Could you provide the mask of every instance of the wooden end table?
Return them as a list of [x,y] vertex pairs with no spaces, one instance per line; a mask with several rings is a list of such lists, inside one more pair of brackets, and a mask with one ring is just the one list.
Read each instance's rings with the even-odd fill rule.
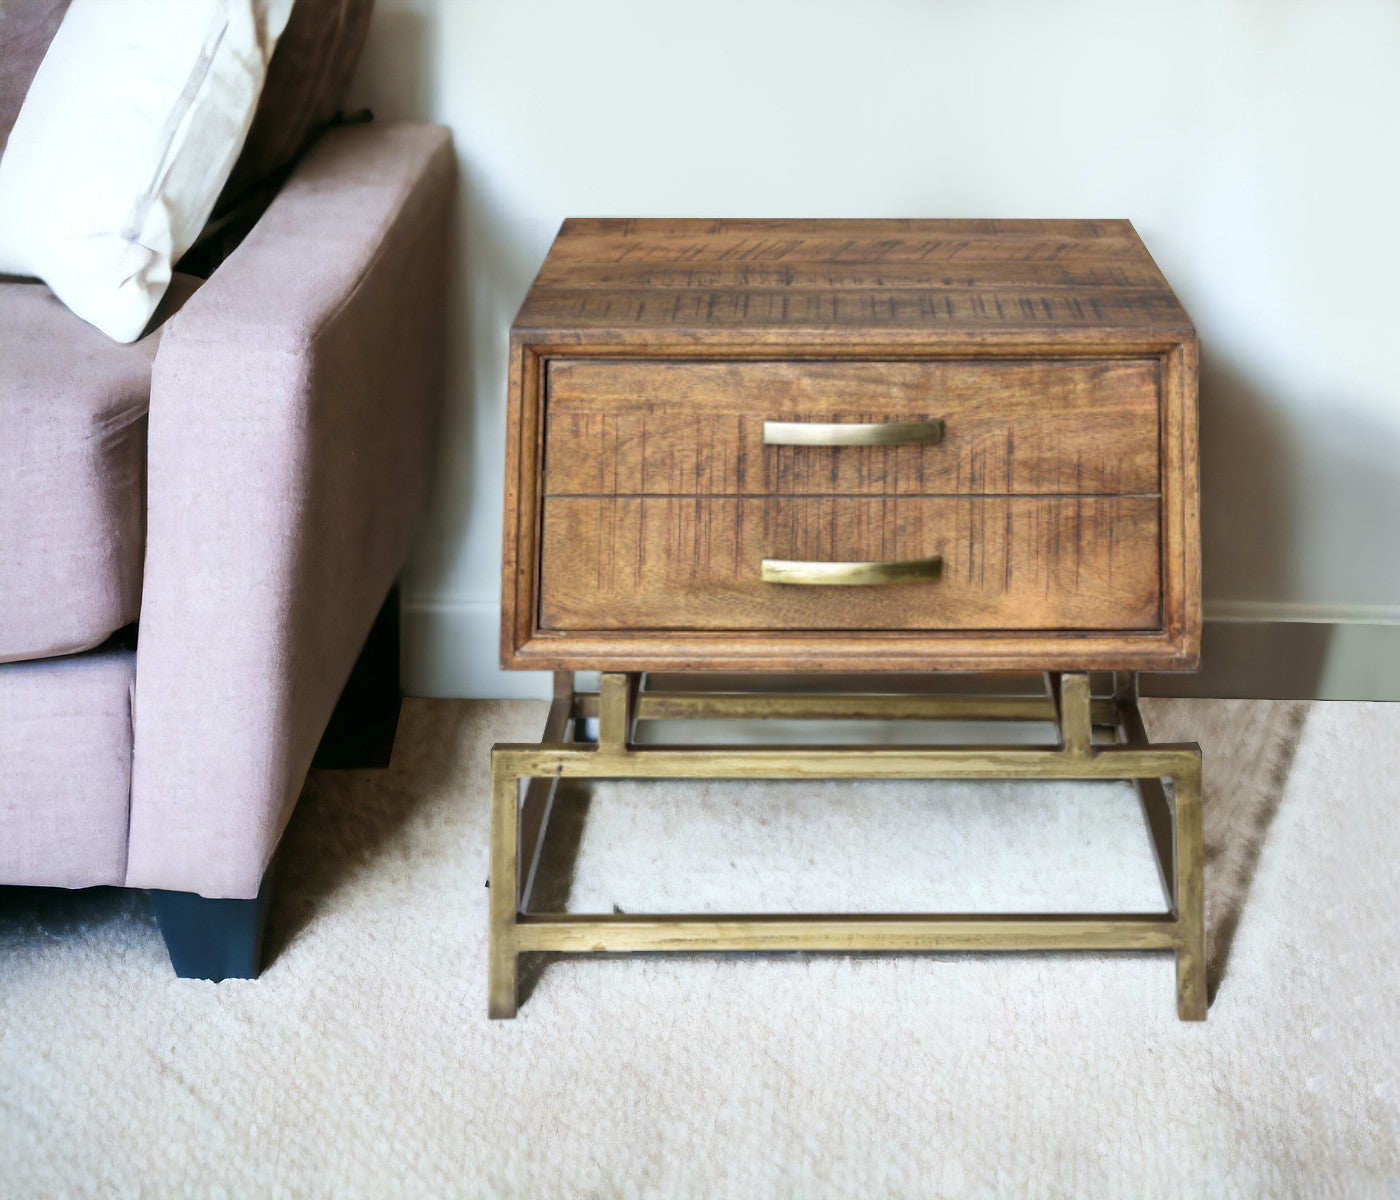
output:
[[[1160,949],[1175,952],[1179,1017],[1206,1016],[1199,747],[1149,744],[1136,704],[1136,672],[1197,668],[1200,626],[1195,330],[1127,221],[569,220],[563,226],[511,329],[501,663],[557,673],[542,744],[494,747],[489,1006],[492,1017],[514,1016],[521,952]],[[578,915],[529,912],[529,889],[557,779],[569,777],[1134,779],[1137,783],[1168,898],[1166,912],[1141,914],[890,914]],[[1043,746],[640,746],[632,740],[637,720],[682,717],[1055,720],[1059,742]],[[942,695],[918,688],[931,672],[1044,672],[1040,696]],[[750,690],[741,680],[754,672],[885,673],[845,694]],[[687,687],[683,673],[735,673],[732,686]],[[575,694],[574,670],[602,671],[600,694]],[[573,740],[578,718],[599,717],[597,743]],[[1090,672],[1111,673],[1101,696],[1091,694]]]

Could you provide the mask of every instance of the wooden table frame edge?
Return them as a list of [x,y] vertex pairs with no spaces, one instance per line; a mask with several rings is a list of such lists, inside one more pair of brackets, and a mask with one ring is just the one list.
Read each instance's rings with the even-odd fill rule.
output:
[[[1019,334],[942,340],[936,348],[888,330],[884,341],[858,340],[849,345],[827,332],[801,337],[792,332],[764,341],[696,330],[684,352],[673,346],[659,353],[652,340],[621,331],[538,329],[516,323],[510,336],[503,551],[500,662],[505,669],[547,670],[588,669],[603,660],[625,669],[756,669],[752,645],[729,657],[733,633],[652,630],[642,634],[546,630],[539,623],[539,558],[547,368],[553,357],[641,360],[771,359],[825,361],[935,360],[1030,355],[1048,359],[1075,359],[1091,351],[1094,358],[1156,358],[1160,363],[1161,628],[1149,630],[1051,631],[863,631],[851,651],[849,635],[766,631],[766,670],[799,663],[804,670],[842,670],[841,658],[860,658],[864,670],[927,671],[992,670],[1197,670],[1201,659],[1198,426],[1194,400],[1199,368],[1198,342],[1190,326],[1145,332],[1101,331],[1086,345],[1076,338],[1040,338]],[[988,652],[989,635],[1001,643],[996,653]]]
[[[598,696],[576,694],[572,672],[557,672],[553,700],[540,744],[498,744],[493,748],[488,1015],[507,1019],[517,1014],[517,956],[527,952],[600,953],[678,951],[763,951],[1174,950],[1179,1018],[1202,1021],[1207,1010],[1201,810],[1201,753],[1197,743],[1151,744],[1137,706],[1137,673],[1118,672],[1112,696],[1093,698],[1087,673],[1047,674],[1045,695],[1016,697],[786,693],[648,692],[641,673],[604,673]],[[1170,908],[1161,914],[530,914],[526,908],[559,778],[977,779],[1011,778],[1135,780]],[[632,739],[638,719],[759,717],[1055,721],[1060,744],[1051,746],[637,746]],[[572,740],[577,721],[596,716],[600,724],[597,744]],[[1115,744],[1095,745],[1090,735],[1095,725],[1115,728]]]

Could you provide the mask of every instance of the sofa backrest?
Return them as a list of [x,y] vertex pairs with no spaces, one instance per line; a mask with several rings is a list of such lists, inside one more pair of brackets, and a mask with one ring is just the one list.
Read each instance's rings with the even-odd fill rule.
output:
[[268,67],[268,73],[247,140],[214,211],[216,216],[236,204],[238,200],[290,164],[337,114],[366,40],[373,0],[297,0]]

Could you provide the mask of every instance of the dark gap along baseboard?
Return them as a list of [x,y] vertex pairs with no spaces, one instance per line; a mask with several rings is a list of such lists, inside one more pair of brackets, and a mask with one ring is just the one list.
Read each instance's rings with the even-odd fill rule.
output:
[[[1400,702],[1400,624],[1227,621],[1206,621],[1203,628],[1202,669],[1197,673],[1141,674],[1140,689],[1145,696],[1239,699],[1302,699]],[[990,693],[1038,691],[1044,686],[1038,674],[1004,675],[893,676],[867,675],[737,676],[714,673],[653,673],[649,678],[655,686],[707,690],[743,687],[782,692],[797,689],[812,691],[875,690]],[[1112,692],[1111,676],[1093,672],[1095,695]],[[579,672],[582,690],[597,690],[597,673]]]

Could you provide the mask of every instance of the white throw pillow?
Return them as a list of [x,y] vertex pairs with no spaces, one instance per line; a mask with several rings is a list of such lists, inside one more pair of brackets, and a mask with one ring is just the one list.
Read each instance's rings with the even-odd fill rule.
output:
[[135,341],[149,322],[169,282],[173,263],[198,237],[244,143],[275,45],[288,19],[293,0],[73,0],[25,98],[0,163],[0,272],[41,277],[71,310],[119,342]]

